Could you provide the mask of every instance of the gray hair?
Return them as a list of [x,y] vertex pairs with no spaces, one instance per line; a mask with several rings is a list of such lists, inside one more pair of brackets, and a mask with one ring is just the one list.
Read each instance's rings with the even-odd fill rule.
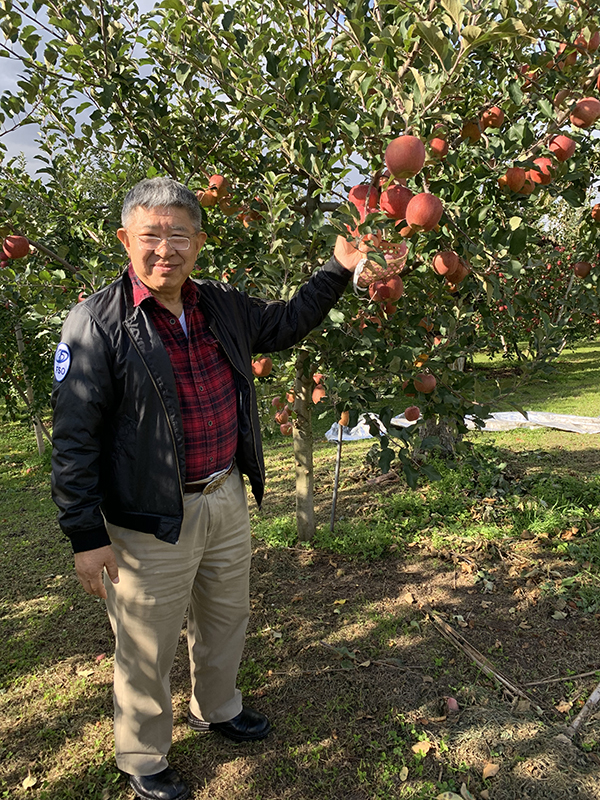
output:
[[179,207],[188,211],[195,231],[199,232],[202,228],[202,214],[199,202],[195,194],[185,186],[168,177],[157,177],[150,179],[143,179],[130,189],[124,199],[121,216],[122,227],[126,228],[133,214],[138,207],[149,209],[160,207]]

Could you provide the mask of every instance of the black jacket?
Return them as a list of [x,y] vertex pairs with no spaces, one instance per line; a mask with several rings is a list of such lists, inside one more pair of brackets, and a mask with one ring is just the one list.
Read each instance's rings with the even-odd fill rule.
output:
[[[52,488],[62,530],[70,539],[76,553],[110,544],[104,521],[151,534],[167,542],[177,542],[183,515],[183,485],[185,481],[184,435],[174,376],[169,357],[142,304],[134,308],[131,282],[126,271],[117,281],[71,309],[63,327],[62,341],[71,350],[68,372],[60,382],[55,379],[52,398],[54,412]],[[236,460],[241,471],[247,474],[259,505],[264,491],[264,467],[257,405],[251,366],[251,353],[265,353],[290,348],[321,323],[348,283],[350,273],[333,257],[307,281],[289,302],[254,299],[228,285],[208,280],[198,280],[200,309],[232,365],[237,395],[239,433]]]

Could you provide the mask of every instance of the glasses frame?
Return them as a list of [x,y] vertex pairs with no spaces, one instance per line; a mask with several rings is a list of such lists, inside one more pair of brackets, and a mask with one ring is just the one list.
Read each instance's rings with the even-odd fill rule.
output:
[[[139,241],[139,245],[142,250],[149,252],[155,251],[165,241],[169,247],[177,252],[185,252],[189,250],[191,246],[191,237],[176,234],[169,237],[163,237],[153,236],[149,234],[141,234],[129,233],[129,235],[135,238]],[[174,246],[170,240],[175,239],[186,239],[188,243],[186,247],[183,248]],[[149,238],[158,240],[154,246],[150,246],[142,240],[144,236]]]

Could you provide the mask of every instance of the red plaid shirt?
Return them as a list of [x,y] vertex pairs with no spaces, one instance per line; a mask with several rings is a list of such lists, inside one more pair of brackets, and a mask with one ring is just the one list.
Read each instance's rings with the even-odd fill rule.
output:
[[210,331],[203,314],[197,306],[198,289],[189,278],[182,287],[182,298],[188,333],[187,338],[178,319],[156,299],[135,273],[130,264],[129,274],[133,287],[133,301],[135,306],[145,303],[150,317],[165,346],[173,366],[185,437],[186,482],[195,482],[229,466],[236,452],[238,436],[236,393],[232,368],[220,345]]

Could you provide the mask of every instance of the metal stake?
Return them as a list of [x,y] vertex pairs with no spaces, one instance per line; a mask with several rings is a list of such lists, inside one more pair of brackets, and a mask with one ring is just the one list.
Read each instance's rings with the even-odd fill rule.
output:
[[343,435],[343,426],[340,421],[339,427],[336,462],[334,478],[334,484],[332,505],[330,525],[330,531],[334,532],[335,517],[339,480]]

